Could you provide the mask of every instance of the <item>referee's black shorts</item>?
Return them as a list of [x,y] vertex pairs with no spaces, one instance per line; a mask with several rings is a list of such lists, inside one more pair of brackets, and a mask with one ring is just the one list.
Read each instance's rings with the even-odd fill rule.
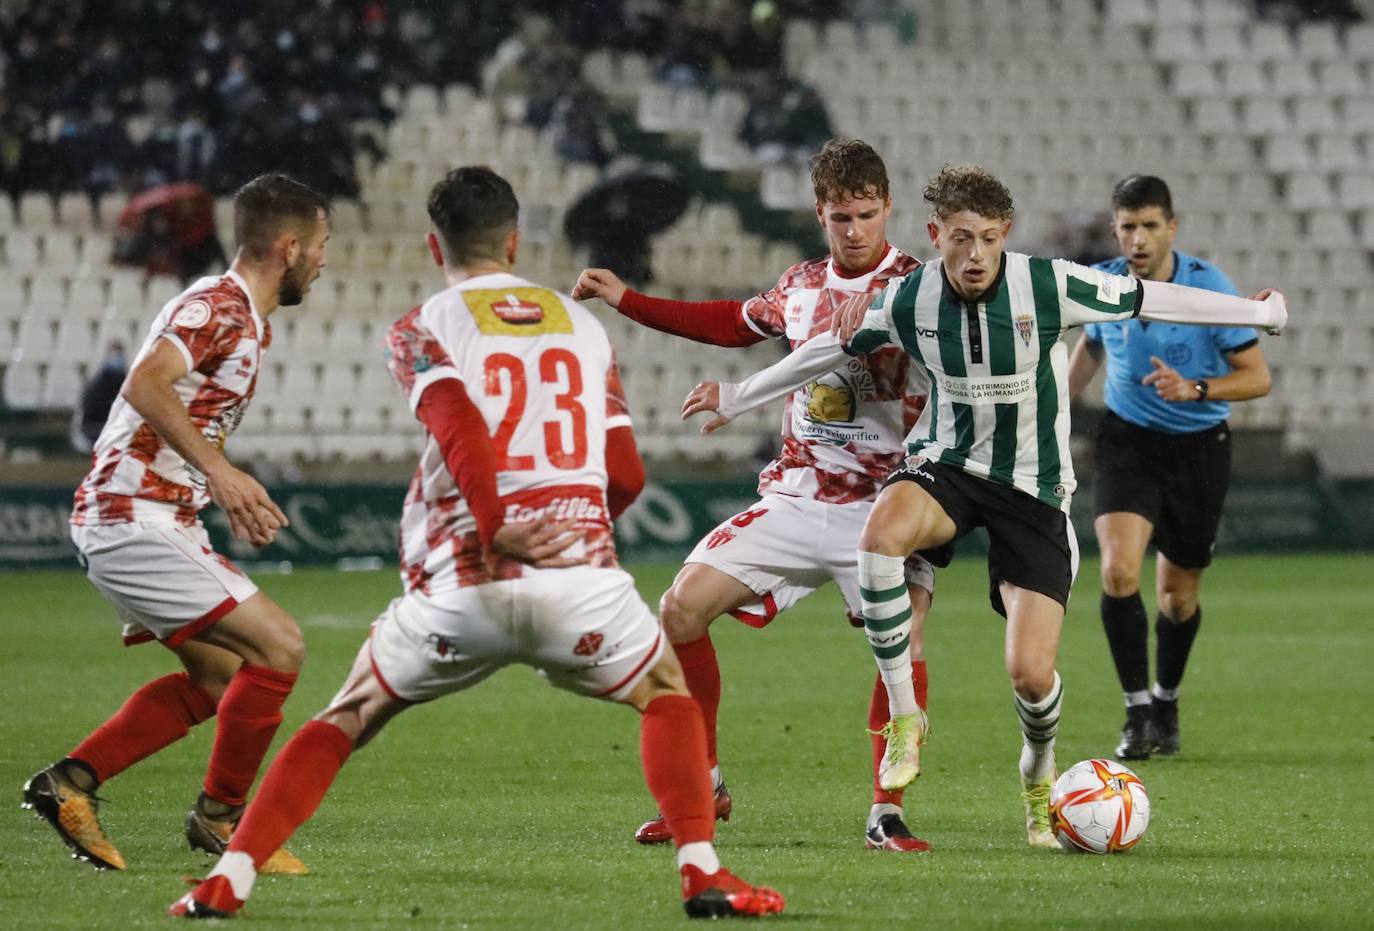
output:
[[1229,483],[1231,460],[1231,436],[1226,422],[1205,430],[1187,434],[1169,434],[1135,425],[1108,411],[1103,416],[1096,443],[1097,465],[1095,516],[1120,512],[1136,513],[1153,523],[1153,543],[1168,560],[1181,568],[1202,569],[1210,564]]
[[1045,595],[1066,606],[1078,565],[1078,546],[1065,512],[1011,486],[970,475],[958,468],[923,460],[910,460],[907,466],[894,472],[884,484],[912,481],[933,497],[957,527],[954,539],[939,548],[919,552],[936,567],[945,567],[952,561],[955,542],[977,527],[986,527],[990,543],[988,557],[989,595],[993,608],[1005,618],[1007,612],[999,589],[1002,582]]

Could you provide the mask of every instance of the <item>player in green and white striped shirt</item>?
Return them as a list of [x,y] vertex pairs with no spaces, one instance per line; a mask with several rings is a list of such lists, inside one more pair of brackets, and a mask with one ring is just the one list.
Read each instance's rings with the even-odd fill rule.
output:
[[867,520],[858,548],[865,626],[876,655],[904,648],[912,613],[901,573],[905,556],[918,550],[939,567],[949,563],[955,541],[980,525],[988,530],[990,594],[994,608],[1007,618],[1006,659],[1024,739],[1020,765],[1030,844],[1057,847],[1049,825],[1048,800],[1055,773],[1053,746],[1059,722],[1063,686],[1054,666],[1064,611],[1078,562],[1077,544],[1067,514],[1075,482],[1070,458],[1067,352],[1060,338],[1072,326],[1140,317],[1176,323],[1282,328],[1288,316],[1281,295],[1267,290],[1251,300],[1164,283],[1118,276],[1062,260],[1046,260],[1004,251],[1013,216],[1012,197],[999,180],[977,166],[946,166],[929,182],[924,195],[932,210],[928,231],[941,258],[895,280],[877,298],[859,298],[837,316],[837,330],[858,326],[846,345],[832,335],[815,337],[783,361],[737,385],[710,383],[696,386],[684,405],[684,417],[705,409],[719,414],[702,429],[708,433],[748,409],[777,399],[845,357],[899,344],[928,372],[932,384],[929,404],[908,439],[909,464],[890,477]]

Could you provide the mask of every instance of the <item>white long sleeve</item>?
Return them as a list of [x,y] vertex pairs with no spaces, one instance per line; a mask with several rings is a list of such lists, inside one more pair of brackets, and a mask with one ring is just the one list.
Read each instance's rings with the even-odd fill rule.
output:
[[837,368],[848,356],[834,335],[827,332],[813,337],[777,363],[754,374],[739,383],[721,383],[719,415],[733,419],[748,411],[786,396],[816,378]]
[[1143,294],[1139,316],[1143,319],[1178,324],[1210,326],[1251,326],[1278,333],[1286,326],[1288,315],[1283,296],[1276,291],[1262,302],[1207,290],[1150,280],[1142,280]]

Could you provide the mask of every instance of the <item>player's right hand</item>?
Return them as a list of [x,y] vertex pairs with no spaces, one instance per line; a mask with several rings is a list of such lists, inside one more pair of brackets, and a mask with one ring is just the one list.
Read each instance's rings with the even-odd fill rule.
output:
[[575,557],[562,555],[568,548],[581,541],[585,535],[584,531],[578,530],[575,520],[566,520],[553,523],[531,521],[504,523],[493,536],[491,550],[500,556],[539,568],[563,568],[586,564],[590,560],[584,555]]
[[[694,387],[684,401],[680,418],[684,420],[702,411],[717,412],[720,406],[720,382],[704,382]],[[728,424],[732,418],[718,415],[701,427],[701,434],[706,435]]]
[[281,528],[289,525],[289,521],[261,484],[249,475],[225,463],[222,468],[206,473],[207,490],[212,499],[228,516],[232,534],[237,539],[247,541],[258,548],[272,543]]
[[866,314],[874,299],[874,294],[862,292],[847,298],[836,307],[830,320],[830,333],[836,336],[841,345],[847,345],[859,329]]
[[609,269],[589,268],[583,270],[573,288],[571,294],[574,300],[582,300],[593,297],[598,297],[612,307],[618,309],[627,289],[623,281]]

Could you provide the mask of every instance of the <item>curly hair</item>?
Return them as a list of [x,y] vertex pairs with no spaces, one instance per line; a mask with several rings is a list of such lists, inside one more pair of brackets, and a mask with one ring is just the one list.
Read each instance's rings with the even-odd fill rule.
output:
[[812,184],[817,201],[822,203],[843,201],[850,198],[871,197],[886,200],[890,192],[889,179],[884,162],[872,147],[858,139],[840,140],[831,138],[810,160]]
[[944,219],[963,211],[970,211],[988,219],[1007,221],[1012,219],[1014,212],[1012,194],[998,179],[981,166],[970,164],[950,164],[946,163],[924,188],[923,198],[931,207],[933,216]]

